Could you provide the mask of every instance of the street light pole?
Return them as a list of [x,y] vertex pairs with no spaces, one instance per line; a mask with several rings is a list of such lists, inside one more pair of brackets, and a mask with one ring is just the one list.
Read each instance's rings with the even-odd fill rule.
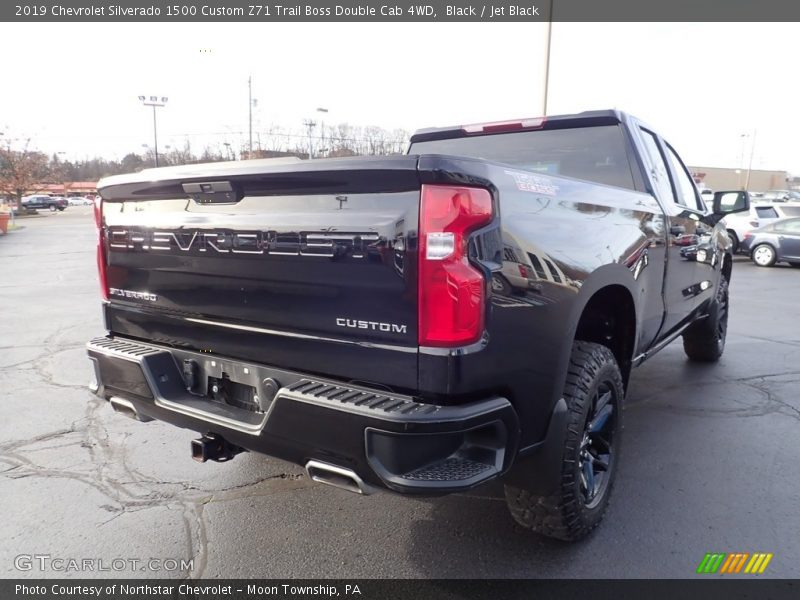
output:
[[158,167],[157,125],[156,108],[165,106],[168,100],[167,97],[150,96],[148,97],[141,95],[137,98],[146,106],[152,106],[153,110],[154,143],[154,159],[155,167]]

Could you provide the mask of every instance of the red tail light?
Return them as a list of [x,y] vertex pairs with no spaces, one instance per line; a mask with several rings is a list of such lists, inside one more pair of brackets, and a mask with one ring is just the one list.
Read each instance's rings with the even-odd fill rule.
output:
[[752,232],[748,232],[750,231],[744,233],[743,239],[746,239],[753,236]]
[[462,126],[462,131],[467,134],[482,134],[541,129],[546,124],[546,117],[540,117],[538,118],[531,118],[514,120],[472,124]]
[[521,264],[518,264],[518,269],[521,277],[526,278],[528,278],[528,270],[526,266]]
[[468,262],[467,251],[468,233],[492,220],[492,202],[490,193],[486,189],[441,185],[422,185],[421,197],[419,247],[420,264],[419,273],[419,344],[430,346],[458,346],[478,340],[484,328],[484,316],[486,284],[483,274]]
[[98,235],[97,252],[97,264],[102,296],[104,300],[109,300],[109,290],[107,280],[107,265],[105,247],[105,236],[103,228],[102,213],[102,197],[96,196],[94,203],[94,215]]

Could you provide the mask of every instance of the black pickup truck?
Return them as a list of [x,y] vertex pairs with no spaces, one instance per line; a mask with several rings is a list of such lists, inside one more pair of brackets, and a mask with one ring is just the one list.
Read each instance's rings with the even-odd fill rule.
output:
[[724,350],[732,263],[729,238],[719,222],[725,214],[749,209],[746,192],[718,192],[708,211],[679,156],[659,135],[633,117],[613,110],[571,115],[418,131],[406,156],[313,160],[278,159],[170,167],[104,179],[98,186],[103,200],[96,205],[98,261],[107,334],[87,344],[96,379],[92,389],[116,410],[142,421],[157,419],[201,433],[191,446],[195,460],[228,460],[243,450],[257,451],[303,465],[312,479],[363,494],[381,488],[405,494],[435,495],[463,491],[501,477],[512,516],[524,526],[553,537],[575,541],[588,533],[603,517],[620,456],[623,402],[631,369],[680,336],[690,360],[716,361]]

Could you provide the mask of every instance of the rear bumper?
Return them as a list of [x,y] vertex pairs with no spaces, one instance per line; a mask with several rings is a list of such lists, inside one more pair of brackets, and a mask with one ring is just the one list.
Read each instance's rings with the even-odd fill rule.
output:
[[[442,406],[426,403],[414,397],[202,353],[180,350],[118,338],[97,338],[86,345],[95,372],[94,393],[142,420],[160,420],[204,434],[211,433],[240,448],[262,453],[303,465],[315,461],[347,469],[372,486],[387,488],[400,493],[439,494],[467,490],[503,474],[509,467],[517,450],[519,426],[515,412],[506,398],[491,397],[464,405]],[[230,381],[254,388],[258,410],[249,410],[214,400],[208,395],[209,378],[222,379],[224,374]]]

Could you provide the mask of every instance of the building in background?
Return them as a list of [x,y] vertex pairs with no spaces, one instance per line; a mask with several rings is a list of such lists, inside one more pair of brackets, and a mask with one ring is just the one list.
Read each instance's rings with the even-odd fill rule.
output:
[[790,178],[786,171],[765,170],[753,169],[749,171],[749,183],[748,179],[748,169],[689,166],[689,170],[697,184],[715,190],[742,190],[746,187],[748,191],[761,192],[773,189],[788,189]]

